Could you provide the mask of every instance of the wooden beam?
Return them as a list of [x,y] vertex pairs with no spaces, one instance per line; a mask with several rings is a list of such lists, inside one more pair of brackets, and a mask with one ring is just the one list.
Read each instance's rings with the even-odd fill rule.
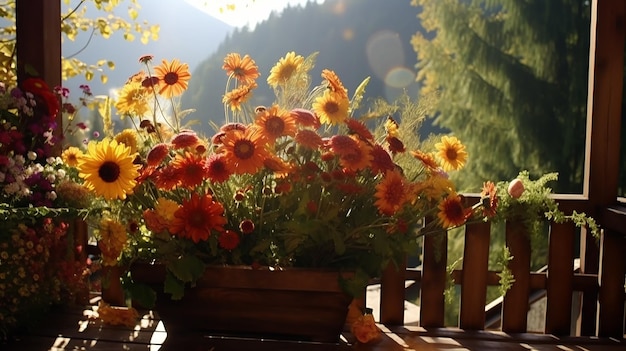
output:
[[37,76],[43,79],[52,87],[61,85],[61,9],[59,0],[16,0],[17,54],[17,68],[18,82],[30,76]]

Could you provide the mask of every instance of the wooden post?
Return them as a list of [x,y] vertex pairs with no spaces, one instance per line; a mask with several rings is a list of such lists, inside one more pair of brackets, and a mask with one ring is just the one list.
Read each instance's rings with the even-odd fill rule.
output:
[[17,52],[17,66],[18,82],[30,76],[36,75],[44,80],[52,87],[61,84],[61,9],[60,5],[61,1],[55,0],[16,0]]
[[[626,2],[610,0],[597,0],[592,2],[592,22],[590,42],[590,67],[594,71],[590,72],[588,112],[592,118],[590,135],[589,174],[588,182],[589,186],[589,208],[600,210],[616,203],[620,164],[620,143],[624,58],[624,47],[626,36]],[[589,300],[584,295],[583,302],[583,313],[594,307],[588,307]],[[586,266],[587,264],[596,265],[591,262],[585,262],[583,273],[590,273]],[[583,334],[588,331],[589,326],[585,324]],[[597,218],[599,213],[588,213]],[[589,315],[583,315],[583,319],[589,319]],[[605,251],[605,257],[610,253]]]

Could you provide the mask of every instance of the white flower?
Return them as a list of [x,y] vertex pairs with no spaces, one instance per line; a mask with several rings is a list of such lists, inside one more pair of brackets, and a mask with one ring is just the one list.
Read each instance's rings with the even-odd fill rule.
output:
[[27,156],[29,160],[34,161],[37,157],[37,153],[33,151],[28,151]]
[[54,183],[56,179],[56,176],[53,174],[48,174],[46,178],[50,183]]
[[57,169],[57,174],[58,178],[63,179],[66,177],[66,171],[63,169],[59,169],[58,171]]
[[14,158],[15,164],[20,166],[24,165],[25,161],[24,157],[21,155],[16,155]]
[[16,194],[20,189],[18,182],[14,182],[6,185],[4,189],[5,193],[10,194],[8,195]]
[[46,198],[53,201],[56,200],[57,196],[56,192],[52,191],[51,191],[46,194]]

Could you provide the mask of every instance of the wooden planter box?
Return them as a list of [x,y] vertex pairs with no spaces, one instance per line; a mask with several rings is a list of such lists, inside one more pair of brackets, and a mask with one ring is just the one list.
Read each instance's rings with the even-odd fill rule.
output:
[[172,300],[168,294],[163,293],[163,282],[165,275],[165,267],[157,265],[136,265],[131,270],[133,278],[136,282],[143,282],[153,287],[157,293],[156,311],[165,325],[167,335],[200,331],[215,335],[324,342],[338,342],[343,329],[349,305],[352,298],[341,289],[339,282],[339,273],[335,271],[296,269],[273,271],[266,269],[254,270],[248,267],[217,266],[207,268],[204,274],[195,287],[187,289],[182,300]]

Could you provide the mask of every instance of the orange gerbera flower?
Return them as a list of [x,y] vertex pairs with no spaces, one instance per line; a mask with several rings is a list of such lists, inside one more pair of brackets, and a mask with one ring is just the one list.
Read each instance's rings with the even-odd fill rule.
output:
[[247,128],[244,132],[236,130],[229,132],[224,136],[222,149],[224,153],[225,162],[229,165],[233,172],[237,174],[253,174],[263,167],[265,159],[269,158],[270,154],[265,147],[265,142],[258,128]]
[[295,108],[290,111],[296,120],[297,124],[304,127],[312,127],[313,129],[317,129],[322,125],[317,115],[311,111],[306,109],[300,108]]
[[315,130],[304,129],[297,132],[294,139],[298,144],[302,146],[313,150],[317,149],[323,145],[323,139]]
[[442,161],[442,167],[445,171],[456,170],[461,169],[464,165],[467,159],[468,155],[465,149],[465,147],[456,137],[444,136],[441,138],[441,142],[434,145],[439,150],[438,155]]
[[425,153],[419,150],[415,150],[410,152],[413,157],[421,161],[424,166],[428,169],[432,171],[438,169],[438,165],[432,153]]
[[171,63],[164,59],[161,65],[154,67],[155,75],[159,80],[159,89],[158,93],[165,98],[170,98],[176,96],[180,96],[188,87],[188,82],[191,77],[187,63],[180,63],[179,59],[174,59]]
[[170,226],[169,231],[183,238],[187,238],[192,240],[196,243],[200,241],[206,241],[214,230],[220,232],[224,231],[223,226],[228,222],[224,214],[224,208],[222,204],[215,201],[210,194],[200,195],[194,193],[190,199],[184,200],[180,208],[174,214],[174,219]]
[[407,182],[400,172],[396,170],[392,171],[388,171],[382,181],[376,185],[376,192],[374,196],[377,199],[375,203],[380,213],[391,216],[401,209],[407,200]]
[[223,96],[222,103],[229,105],[232,111],[237,111],[241,110],[241,104],[248,100],[252,95],[252,91],[257,87],[256,83],[252,82],[251,84],[243,85],[228,92]]
[[483,202],[483,213],[486,217],[491,218],[495,216],[499,200],[497,194],[496,187],[494,183],[489,181],[483,183],[483,188],[480,195]]
[[338,94],[343,97],[348,98],[347,90],[339,78],[334,71],[328,69],[324,69],[321,74],[323,79],[327,80],[330,89],[334,92]]
[[352,118],[348,118],[345,122],[350,132],[357,135],[364,140],[373,140],[373,136],[366,125],[361,121]]
[[448,228],[460,226],[464,224],[467,220],[471,214],[471,209],[463,207],[461,196],[455,194],[451,194],[442,201],[438,206],[439,210],[438,216],[441,221],[441,223],[444,228]]
[[229,77],[233,77],[243,84],[252,84],[260,75],[258,67],[253,59],[247,54],[242,58],[239,53],[230,53],[224,58],[224,63],[222,67],[226,72]]
[[349,99],[329,90],[327,90],[324,94],[316,99],[312,106],[313,110],[319,117],[321,123],[333,125],[344,122],[348,117],[349,103]]
[[263,137],[269,141],[273,142],[281,136],[293,136],[296,132],[296,123],[295,119],[289,111],[282,109],[277,105],[274,105],[268,109],[266,109],[257,116],[255,123],[259,127]]
[[239,244],[240,242],[240,238],[238,234],[234,231],[230,230],[224,230],[226,231],[220,233],[218,237],[218,242],[220,247],[226,250],[232,250],[236,248]]
[[335,153],[340,156],[346,155],[352,153],[358,152],[359,145],[358,145],[356,140],[348,136],[344,135],[335,135],[330,138],[329,143],[331,150]]
[[370,165],[372,158],[371,151],[371,147],[363,141],[356,140],[357,148],[354,152],[348,153],[341,155],[340,160],[341,166],[351,171],[356,171],[368,168]]
[[214,154],[209,156],[206,162],[207,164],[207,177],[213,182],[217,183],[221,183],[227,180],[230,176],[231,172],[228,168],[223,155],[221,154]]
[[155,184],[158,189],[165,190],[170,190],[180,185],[180,180],[178,177],[178,173],[177,169],[170,164],[170,165],[160,168],[152,174]]
[[395,169],[395,165],[390,155],[383,147],[378,144],[374,144],[370,152],[371,156],[372,156],[371,165],[372,172],[376,174],[380,173],[383,174],[388,171]]
[[388,144],[389,149],[392,154],[401,153],[405,153],[406,149],[403,142],[398,138],[393,136],[387,136],[386,140]]
[[193,131],[186,130],[188,131],[182,131],[173,137],[171,141],[171,144],[174,149],[179,149],[195,147],[200,141],[200,140],[196,133]]
[[203,182],[207,174],[207,165],[205,159],[203,157],[186,152],[184,156],[177,156],[171,165],[176,171],[176,178],[180,180],[180,184],[188,189],[192,189]]

